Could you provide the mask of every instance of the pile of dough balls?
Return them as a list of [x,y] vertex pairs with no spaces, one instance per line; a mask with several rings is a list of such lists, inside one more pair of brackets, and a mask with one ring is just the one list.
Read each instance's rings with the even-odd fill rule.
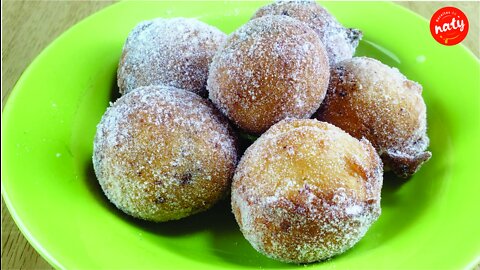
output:
[[[233,213],[242,233],[256,250],[275,260],[293,263],[309,263],[324,260],[344,252],[359,242],[381,213],[380,201],[384,169],[406,178],[412,176],[432,155],[427,150],[429,142],[426,132],[426,106],[423,100],[421,85],[408,79],[397,70],[368,57],[352,57],[363,35],[360,30],[345,27],[328,11],[313,1],[279,1],[260,8],[249,21],[228,36],[216,28],[194,19],[181,18],[155,19],[139,23],[130,33],[124,46],[117,73],[118,86],[122,96],[108,108],[98,125],[94,143],[93,162],[95,173],[106,197],[122,211],[137,218],[158,222],[180,219],[208,209],[220,200],[230,196]],[[257,138],[242,155],[239,149],[239,138],[241,134]]]

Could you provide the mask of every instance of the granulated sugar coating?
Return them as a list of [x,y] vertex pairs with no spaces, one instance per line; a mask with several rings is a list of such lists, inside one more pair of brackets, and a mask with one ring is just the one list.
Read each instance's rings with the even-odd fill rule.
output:
[[315,31],[322,41],[324,43],[331,65],[335,63],[352,57],[358,44],[362,37],[362,33],[359,29],[346,28],[339,23],[336,18],[325,9],[319,5],[314,1],[277,1],[261,8],[254,14],[253,19],[267,15],[285,15],[299,20],[305,23]]
[[370,226],[380,216],[380,194],[382,183],[382,163],[374,148],[366,139],[358,140],[331,124],[310,119],[298,120],[286,119],[273,126],[248,148],[241,160],[234,175],[232,186],[232,206],[233,212],[243,234],[256,250],[272,258],[286,262],[307,263],[322,260],[341,253],[350,248],[362,238]]
[[228,37],[224,47],[216,53],[211,65],[208,83],[209,96],[216,106],[238,126],[247,133],[260,134],[277,122],[288,117],[301,118],[309,118],[320,105],[325,95],[329,77],[329,70],[328,59],[323,44],[312,29],[299,21],[286,16],[266,16],[249,21]]
[[226,39],[226,35],[216,28],[194,19],[179,18],[167,19],[158,19],[141,22],[130,33],[124,47],[117,74],[120,93],[126,93],[140,86],[159,85],[159,84],[172,86],[188,90],[201,95],[206,95],[206,84],[208,73],[208,68],[214,54]]
[[119,98],[106,112],[97,128],[94,145],[93,163],[96,175],[105,194],[118,208],[135,217],[153,221],[164,221],[178,219],[207,209],[220,199],[227,195],[237,160],[236,140],[225,118],[206,100],[190,92],[166,86],[150,86],[137,89]]
[[326,98],[318,112],[317,119],[334,124],[357,138],[366,137],[377,150],[386,166],[399,176],[408,177],[415,173],[420,167],[425,162],[431,157],[431,152],[425,151],[428,146],[429,140],[426,134],[426,106],[421,94],[423,88],[417,83],[409,80],[396,69],[389,67],[374,59],[363,57],[358,57],[341,62],[332,67],[330,84]]

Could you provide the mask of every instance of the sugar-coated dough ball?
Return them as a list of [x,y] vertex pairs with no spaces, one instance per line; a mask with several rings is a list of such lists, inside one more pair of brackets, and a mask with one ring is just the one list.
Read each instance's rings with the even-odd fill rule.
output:
[[336,125],[357,138],[366,137],[377,150],[386,166],[399,176],[408,177],[415,173],[425,161],[431,157],[431,153],[425,150],[430,142],[426,134],[426,106],[422,97],[422,86],[408,79],[395,68],[388,67],[377,60],[365,57],[355,57],[355,58],[343,61],[332,67],[330,84],[327,96],[318,113],[317,119]]
[[286,16],[265,16],[260,18],[249,21],[228,37],[224,47],[216,53],[211,65],[208,83],[209,97],[218,108],[243,130],[249,133],[260,134],[277,122],[287,117],[304,118],[309,118],[320,105],[325,95],[329,77],[329,70],[328,59],[323,45],[313,30],[299,21]]
[[366,139],[358,140],[331,124],[310,119],[298,120],[286,119],[274,125],[247,149],[238,166],[232,182],[232,206],[233,212],[243,234],[256,250],[272,258],[286,262],[307,263],[322,260],[341,253],[350,248],[362,238],[370,226],[380,216],[380,194],[382,183],[382,163],[374,148]]
[[316,32],[324,44],[331,64],[347,59],[351,58],[355,52],[357,46],[363,35],[360,30],[351,28],[346,28],[329,12],[314,1],[296,0],[298,1],[278,1],[265,6],[258,10],[252,18],[256,18],[267,15],[285,15],[299,20],[305,23]]
[[162,84],[184,89],[202,95],[206,95],[206,83],[208,75],[208,68],[214,54],[226,39],[226,35],[216,28],[195,19],[179,18],[165,19],[159,18],[139,23],[131,32],[124,46],[117,74],[120,92],[124,94],[138,87]]
[[228,193],[237,160],[236,140],[225,118],[206,100],[191,92],[166,86],[150,86],[139,88],[119,98],[106,112],[97,128],[94,145],[93,164],[98,181],[109,200],[126,213],[138,218],[154,221],[163,221],[179,219],[207,209]]

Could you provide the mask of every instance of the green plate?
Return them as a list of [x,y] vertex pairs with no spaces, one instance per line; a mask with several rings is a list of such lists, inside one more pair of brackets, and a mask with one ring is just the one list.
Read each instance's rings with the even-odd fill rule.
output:
[[[254,2],[169,3],[165,2],[123,2],[112,6],[90,17],[69,30],[43,51],[24,73],[12,93],[4,110],[2,176],[2,195],[17,225],[40,254],[57,268],[83,269],[106,268],[169,268],[192,269],[265,268],[305,268],[301,266],[278,263],[259,254],[241,236],[227,202],[221,203],[212,210],[180,221],[158,224],[139,221],[124,215],[106,200],[94,176],[91,161],[93,137],[98,123],[110,100],[117,97],[115,74],[123,43],[128,33],[139,21],[156,17],[196,17],[229,33],[247,21],[262,3]],[[422,83],[428,111],[429,133],[433,158],[407,183],[399,185],[397,179],[386,176],[382,202],[383,213],[364,238],[351,250],[326,262],[308,265],[318,269],[369,268],[381,269],[404,268],[459,269],[473,267],[480,259],[480,183],[477,170],[480,132],[480,63],[464,46],[442,46],[431,37],[428,22],[395,4],[374,2],[363,3],[326,2],[325,6],[346,25],[358,27],[364,31],[364,38],[358,50],[358,55],[369,55],[398,68],[410,78]]]

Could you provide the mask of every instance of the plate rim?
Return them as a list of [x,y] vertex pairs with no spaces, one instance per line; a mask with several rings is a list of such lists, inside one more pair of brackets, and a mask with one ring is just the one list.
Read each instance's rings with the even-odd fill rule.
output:
[[[49,43],[28,65],[26,69],[21,74],[15,83],[6,99],[5,104],[2,109],[2,145],[3,147],[3,137],[5,126],[3,125],[3,121],[8,118],[9,118],[10,112],[14,106],[16,96],[20,91],[25,80],[27,80],[30,74],[37,64],[55,45],[59,41],[63,39],[76,29],[91,20],[107,12],[111,9],[117,8],[122,5],[128,4],[130,1],[120,1],[103,8],[87,16],[67,29]],[[65,269],[65,266],[61,263],[46,249],[43,246],[30,231],[19,216],[10,198],[7,190],[5,189],[4,182],[9,181],[4,178],[4,174],[2,170],[1,193],[6,207],[14,222],[28,242],[35,250],[38,253],[52,266],[57,269]],[[398,9],[400,9],[422,20],[423,22],[428,23],[428,20],[424,17],[413,11],[405,7],[392,2],[379,2],[378,4],[393,6]],[[475,55],[468,47],[461,43],[459,47],[468,52],[469,56],[475,60],[480,66],[480,58]],[[470,266],[474,266],[480,263],[480,254],[478,257],[473,259],[469,265]],[[2,160],[2,168],[4,164],[3,159]],[[316,1],[320,2],[324,1]]]

